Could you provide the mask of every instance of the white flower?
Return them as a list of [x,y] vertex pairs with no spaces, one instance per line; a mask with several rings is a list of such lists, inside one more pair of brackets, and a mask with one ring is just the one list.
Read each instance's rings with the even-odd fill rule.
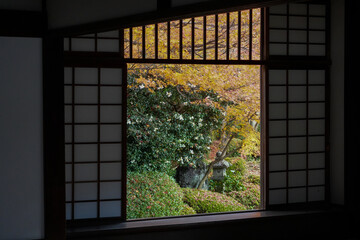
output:
[[201,123],[199,123],[199,127],[200,127],[204,124]]
[[171,98],[172,94],[171,92],[167,92],[166,94],[169,98],[170,96]]
[[142,83],[140,86],[139,84],[139,88],[142,89],[145,87]]
[[192,116],[188,119],[193,120],[195,118]]
[[127,119],[127,124],[132,124],[131,120],[129,119]]
[[183,116],[181,114],[179,117],[179,120],[184,120]]
[[184,105],[188,105],[188,102],[184,102]]
[[194,154],[194,151],[192,150],[189,151],[191,152],[189,153]]
[[193,139],[198,140],[198,137],[197,136]]
[[199,121],[200,123],[204,120],[200,118]]

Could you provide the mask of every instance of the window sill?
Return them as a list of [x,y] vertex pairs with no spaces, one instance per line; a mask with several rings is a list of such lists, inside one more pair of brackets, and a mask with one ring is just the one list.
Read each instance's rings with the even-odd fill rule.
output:
[[185,217],[162,218],[147,220],[136,220],[124,222],[93,226],[72,227],[68,227],[67,234],[68,239],[73,239],[87,237],[118,235],[130,233],[134,233],[164,231],[176,230],[185,228],[208,227],[214,225],[239,223],[247,221],[264,221],[283,218],[307,216],[317,216],[337,213],[339,214],[343,213],[342,207],[333,207],[328,209],[294,210],[273,210],[269,211],[262,210],[236,213],[214,214]]

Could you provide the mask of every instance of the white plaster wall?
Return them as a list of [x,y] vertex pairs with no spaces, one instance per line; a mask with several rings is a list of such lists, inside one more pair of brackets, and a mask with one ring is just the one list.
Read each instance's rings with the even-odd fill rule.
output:
[[43,153],[42,130],[42,39],[28,38],[0,37],[0,239],[38,239],[44,237],[43,182]]
[[331,202],[337,204],[344,204],[344,29],[345,25],[344,14],[344,0],[331,0],[331,57],[332,63],[330,73],[331,88],[330,91],[330,180]]

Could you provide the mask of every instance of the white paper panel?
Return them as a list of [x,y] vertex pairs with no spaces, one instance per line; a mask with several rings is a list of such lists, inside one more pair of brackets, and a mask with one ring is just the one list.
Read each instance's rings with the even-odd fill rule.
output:
[[68,38],[64,38],[64,51],[70,51],[70,39]]
[[306,84],[306,78],[307,80],[306,74],[306,70],[290,70],[288,71],[289,77],[289,84]]
[[65,106],[64,109],[64,121],[65,123],[69,123],[72,122],[72,107],[70,106]]
[[289,55],[294,56],[305,56],[307,53],[307,48],[306,44],[289,44]]
[[321,16],[325,16],[326,14],[326,6],[322,4],[310,4],[309,7],[309,14],[312,15]]
[[269,41],[272,42],[287,42],[287,31],[285,30],[269,30]]
[[325,117],[325,103],[310,103],[309,106],[309,118],[320,118]]
[[97,123],[98,121],[98,110],[97,106],[75,106],[75,123]]
[[121,178],[121,163],[101,163],[100,170],[100,179],[103,180],[120,180]]
[[65,162],[71,162],[72,160],[72,146],[70,145],[65,145]]
[[64,83],[67,84],[72,84],[72,68],[68,67],[65,67],[64,70]]
[[65,193],[66,199],[66,201],[71,201],[72,199],[72,184],[66,184],[65,187],[66,195]]
[[309,84],[325,84],[325,70],[309,70],[308,73],[309,80]]
[[288,88],[289,92],[289,101],[306,101],[306,97],[307,93],[306,90],[307,90],[305,86],[291,86]]
[[117,123],[121,123],[122,121],[122,107],[120,106],[101,106],[100,109],[100,121],[104,123],[108,123],[110,122]]
[[312,43],[325,43],[326,36],[325,31],[309,31],[309,42]]
[[308,195],[309,201],[321,201],[325,200],[325,187],[309,187],[308,190]]
[[80,84],[97,84],[98,82],[98,70],[95,68],[75,68],[74,71],[75,79],[75,83]]
[[119,52],[119,40],[115,39],[98,39],[98,47],[97,51],[100,52]]
[[97,183],[75,183],[74,186],[74,197],[75,201],[84,200],[96,200],[97,196]]
[[277,156],[269,156],[269,170],[272,171],[277,171],[286,170],[286,156],[284,155],[281,155]]
[[312,153],[314,154],[309,154],[308,159],[308,164],[309,168],[325,168],[325,153]]
[[306,186],[306,171],[292,171],[288,173],[288,181],[289,187]]
[[95,163],[93,164],[75,164],[74,166],[75,172],[74,177],[75,175],[75,181],[96,181],[97,179],[97,164]]
[[286,118],[286,104],[269,104],[269,119],[282,119]]
[[305,152],[306,150],[306,138],[304,137],[290,137],[289,139],[288,137],[289,151],[290,153]]
[[100,217],[117,217],[121,216],[121,201],[108,201],[104,202],[100,202]]
[[306,121],[304,120],[289,120],[289,134],[290,136],[301,135],[306,135]]
[[286,173],[284,172],[278,172],[274,173],[269,173],[269,187],[272,188],[279,188],[286,187]]
[[275,139],[269,139],[269,152],[270,154],[281,153],[285,153],[286,151],[286,139],[284,138],[277,138]]
[[278,44],[270,43],[269,50],[269,54],[272,55],[286,55],[287,53],[287,45],[285,44]]
[[325,101],[325,86],[312,86],[310,87],[309,88],[309,101]]
[[64,103],[71,103],[72,101],[72,87],[70,86],[65,86],[64,89]]
[[100,73],[101,79],[101,84],[121,84],[122,82],[122,69],[106,68],[102,68]]
[[103,142],[119,142],[121,141],[122,133],[121,135],[122,130],[122,126],[120,125],[101,125],[100,128],[100,141]]
[[307,5],[305,4],[289,4],[289,14],[292,15],[306,15],[307,13]]
[[270,18],[269,22],[270,26],[270,28],[286,28],[287,26],[287,20],[286,16],[271,16],[268,18]]
[[121,182],[104,182],[100,183],[100,199],[117,199],[121,198]]
[[91,161],[96,162],[97,160],[97,145],[95,144],[75,144],[74,149],[74,161],[77,162],[81,162],[85,161],[89,162]]
[[269,101],[272,102],[282,102],[286,101],[286,87],[280,86],[270,86],[269,89]]
[[289,19],[289,28],[302,29],[306,29],[307,27],[307,19],[306,17],[290,16]]
[[296,203],[305,202],[306,200],[306,188],[296,188],[292,189],[289,189],[288,197],[289,203]]
[[287,6],[284,4],[280,5],[271,6],[269,9],[270,13],[277,14],[286,14],[287,12]]
[[102,86],[100,89],[100,102],[103,103],[121,103],[122,101],[122,88],[120,87],[108,87]]
[[325,18],[311,17],[309,19],[309,28],[312,29],[323,29],[321,30],[325,29],[326,25],[326,23]]
[[308,174],[308,177],[309,185],[320,185],[325,184],[325,170],[310,170]]
[[101,144],[100,147],[100,161],[118,161],[122,159],[121,156],[121,151],[122,147],[121,144]]
[[65,164],[65,181],[67,182],[72,181],[72,166],[69,164]]
[[97,140],[98,135],[97,134],[97,125],[76,125],[75,128],[75,142],[96,142]]
[[74,206],[74,218],[77,219],[95,218],[97,214],[97,203],[95,202],[85,202],[83,203],[75,203]]
[[269,84],[286,84],[286,70],[269,70]]
[[87,51],[91,52],[95,51],[95,39],[91,39],[73,38],[71,40],[71,51]]
[[280,189],[282,190],[270,190],[269,193],[269,204],[272,205],[278,204],[282,204],[286,203],[286,190]]
[[289,106],[289,117],[290,119],[295,118],[306,118],[306,116],[307,108],[305,103],[290,103]]
[[66,125],[65,128],[65,142],[67,142],[67,143],[72,141],[72,126],[68,125]]
[[309,151],[312,152],[321,151],[325,151],[325,137],[309,137],[308,142],[309,140]]
[[307,41],[307,33],[306,31],[298,30],[290,30],[289,33],[289,41],[292,42],[301,42],[306,43]]
[[75,103],[84,103],[88,104],[91,103],[93,104],[98,102],[98,96],[97,87],[95,86],[75,86]]
[[303,169],[307,168],[306,167],[306,154],[290,154],[288,157],[288,166],[290,170]]
[[67,203],[66,206],[66,220],[71,220],[72,204],[71,203]]
[[270,137],[277,136],[286,136],[286,121],[270,121],[269,124],[269,135]]
[[312,56],[325,56],[326,54],[326,50],[325,45],[316,45],[310,44],[309,47],[309,55]]

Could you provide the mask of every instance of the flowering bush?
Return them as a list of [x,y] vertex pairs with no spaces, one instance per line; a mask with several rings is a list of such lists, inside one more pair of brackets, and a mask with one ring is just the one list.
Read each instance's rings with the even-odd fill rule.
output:
[[128,129],[127,140],[128,168],[131,171],[159,171],[171,174],[171,169],[179,165],[184,166],[188,165],[195,166],[200,162],[209,151],[211,142],[211,130],[220,127],[222,116],[218,109],[206,104],[206,99],[211,97],[212,101],[217,101],[217,96],[209,91],[198,92],[185,98],[176,86],[172,86],[152,88],[147,88],[136,82],[135,76],[129,75],[128,107],[127,125]]
[[170,177],[164,173],[154,172],[128,172],[127,185],[127,215],[128,219],[156,217],[171,216],[192,214],[193,212],[190,207],[184,204],[182,190],[176,182]]
[[202,190],[185,188],[183,189],[184,195],[184,202],[194,209],[198,213],[210,213],[221,212],[236,211],[247,210],[242,204],[238,202],[234,199],[223,194],[218,193],[205,190]]

